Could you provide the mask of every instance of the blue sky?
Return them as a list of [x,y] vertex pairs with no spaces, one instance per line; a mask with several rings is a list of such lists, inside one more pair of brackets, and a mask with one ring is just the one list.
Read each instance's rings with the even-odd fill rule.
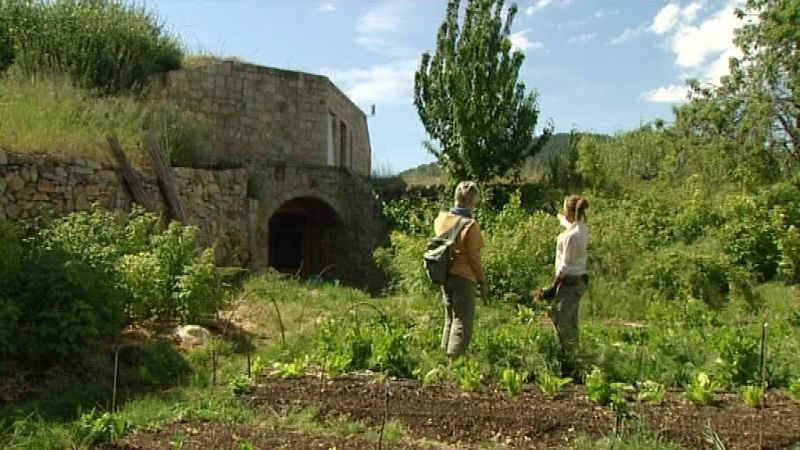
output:
[[[727,72],[727,58],[737,54],[731,40],[737,23],[733,15],[733,0],[520,0],[511,42],[526,55],[519,79],[539,94],[540,118],[536,133],[550,120],[558,133],[575,129],[609,134],[634,128],[656,118],[672,119],[672,105],[685,99],[684,81],[690,76],[711,83]],[[444,16],[447,0],[147,0],[143,2],[183,41],[190,53],[212,53],[219,56],[234,56],[252,63],[326,75],[368,114],[373,103],[377,115],[368,119],[373,155],[373,170],[386,174],[434,161],[421,144],[427,138],[412,102],[413,76],[423,52],[435,50],[436,32]]]

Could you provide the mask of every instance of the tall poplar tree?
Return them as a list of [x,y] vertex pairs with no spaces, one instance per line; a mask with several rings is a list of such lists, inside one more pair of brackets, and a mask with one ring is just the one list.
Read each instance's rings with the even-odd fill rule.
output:
[[517,7],[512,3],[503,21],[504,0],[467,0],[463,24],[459,24],[460,0],[450,0],[444,20],[438,31],[436,51],[432,54],[424,53],[418,70],[415,75],[414,102],[422,122],[431,140],[425,142],[426,147],[438,160],[440,166],[452,181],[468,179],[484,181],[507,176],[517,178],[526,158],[533,156],[541,149],[551,133],[551,128],[546,128],[538,140],[533,135],[539,114],[536,91],[526,92],[524,83],[517,80],[524,57],[523,52],[512,50],[510,31]]

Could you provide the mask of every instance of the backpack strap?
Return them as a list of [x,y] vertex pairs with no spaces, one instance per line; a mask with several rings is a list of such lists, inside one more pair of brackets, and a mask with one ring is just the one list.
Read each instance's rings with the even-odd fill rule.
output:
[[449,230],[445,233],[447,238],[453,242],[455,242],[458,237],[465,226],[473,220],[462,216],[458,220],[456,224]]

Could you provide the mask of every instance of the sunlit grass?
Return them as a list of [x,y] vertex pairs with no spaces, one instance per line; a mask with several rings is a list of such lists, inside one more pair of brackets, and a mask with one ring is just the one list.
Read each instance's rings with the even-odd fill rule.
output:
[[17,152],[53,153],[68,156],[89,158],[102,161],[108,160],[106,149],[106,136],[111,133],[117,136],[123,148],[135,163],[141,164],[145,161],[142,143],[148,111],[145,105],[128,96],[98,97],[87,90],[74,87],[67,79],[59,77],[44,77],[34,80],[15,75],[0,78],[0,109],[4,118],[0,123],[0,144]]
[[0,77],[0,146],[9,151],[21,153],[42,153],[85,158],[100,161],[110,161],[106,136],[115,135],[132,163],[138,166],[151,166],[144,143],[146,131],[153,130],[167,145],[173,164],[194,167],[210,166],[218,163],[200,144],[205,132],[191,113],[179,111],[176,107],[163,102],[137,98],[132,95],[100,95],[90,90],[77,87],[64,76],[58,75],[27,77],[21,75],[12,68],[8,74]]

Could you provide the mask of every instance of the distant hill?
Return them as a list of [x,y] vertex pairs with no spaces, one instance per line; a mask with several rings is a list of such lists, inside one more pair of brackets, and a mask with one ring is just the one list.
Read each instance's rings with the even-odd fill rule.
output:
[[[537,155],[525,162],[523,169],[523,175],[534,174],[547,167],[547,163],[555,157],[567,153],[570,146],[571,133],[557,133],[552,135],[544,147]],[[430,184],[436,184],[443,181],[437,162],[425,164],[400,172],[397,176],[401,178],[409,185]],[[607,138],[610,136],[590,133],[577,133],[580,135],[592,135],[601,138]]]

